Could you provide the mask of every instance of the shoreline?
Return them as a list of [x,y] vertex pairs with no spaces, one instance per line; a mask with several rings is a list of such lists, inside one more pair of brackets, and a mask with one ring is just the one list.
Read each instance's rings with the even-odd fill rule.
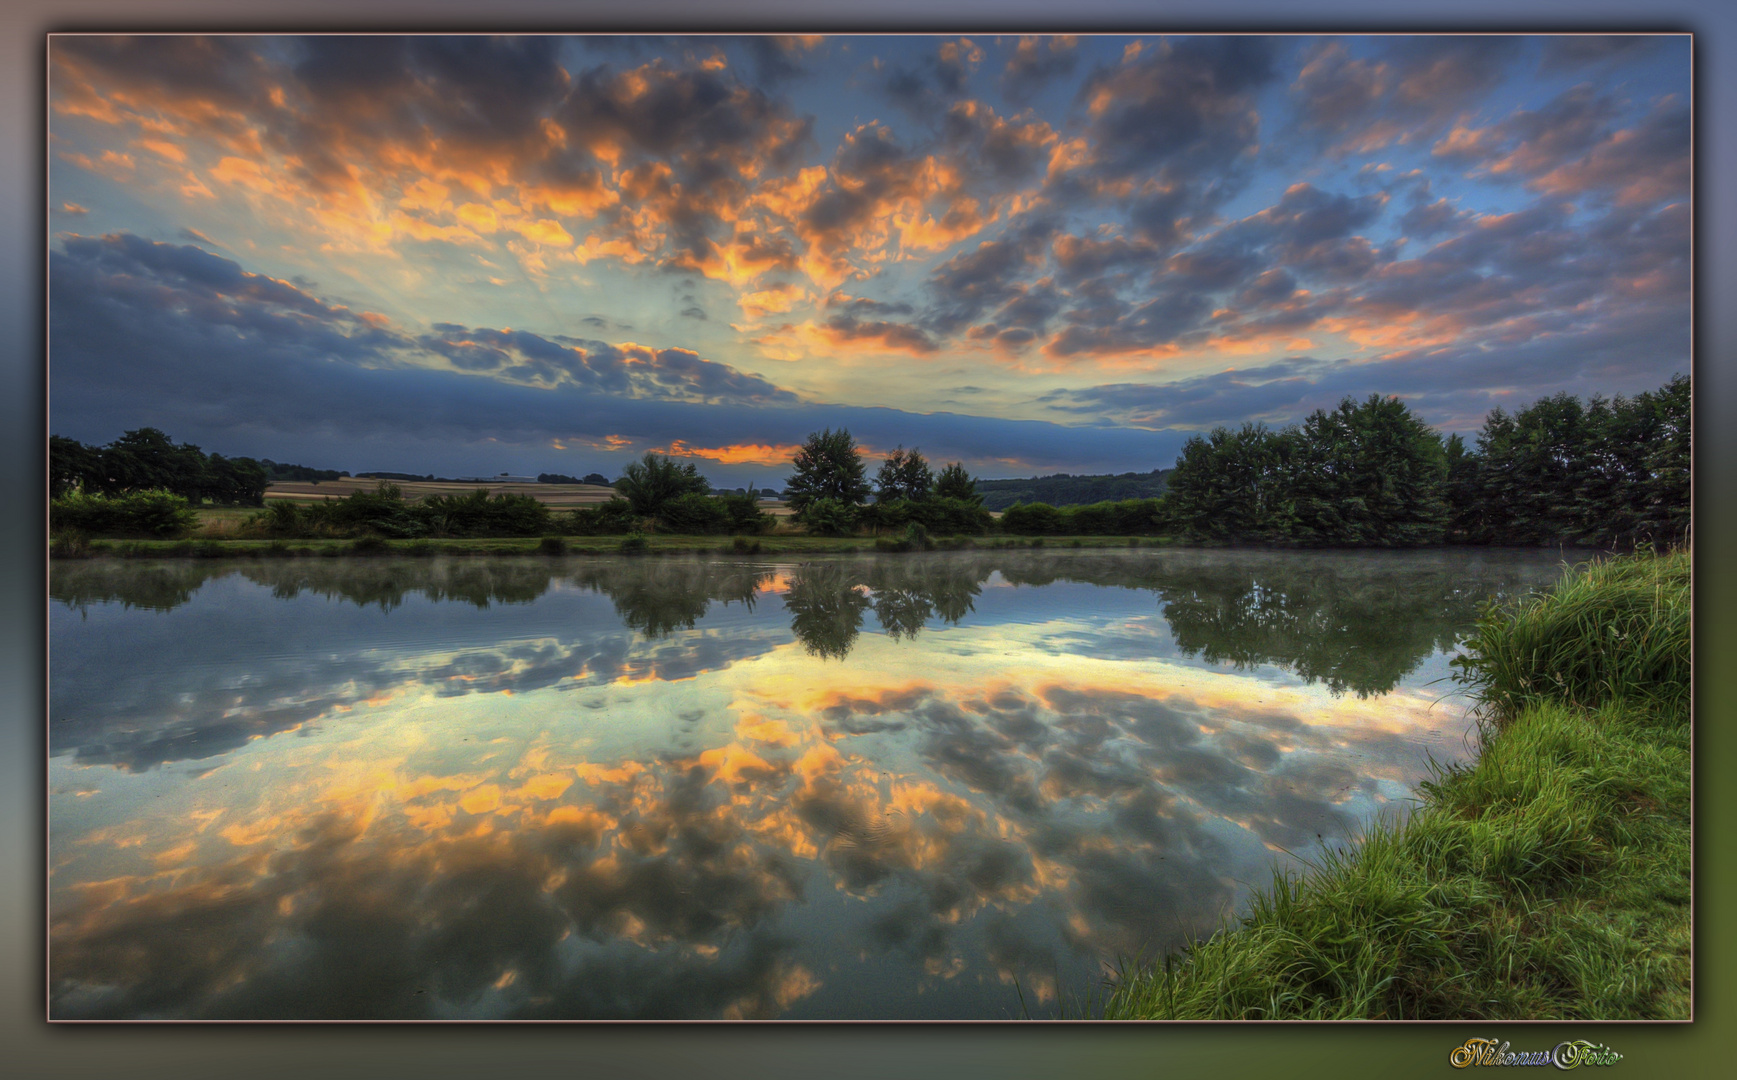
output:
[[1481,706],[1484,739],[1477,758],[1420,786],[1419,803],[1403,823],[1379,825],[1347,852],[1327,854],[1308,874],[1277,874],[1243,917],[1154,966],[1127,965],[1106,990],[1104,1019],[1690,1020],[1691,1006],[1691,845],[1688,617],[1690,556],[1680,553],[1619,557],[1572,571],[1549,594],[1485,614],[1467,646],[1464,677]]

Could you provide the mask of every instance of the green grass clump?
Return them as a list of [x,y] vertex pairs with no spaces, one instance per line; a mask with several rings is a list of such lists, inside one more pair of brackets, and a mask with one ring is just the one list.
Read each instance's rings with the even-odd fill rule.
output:
[[1468,647],[1463,677],[1480,692],[1486,742],[1476,763],[1440,771],[1421,787],[1422,804],[1404,824],[1378,826],[1356,847],[1324,856],[1307,874],[1280,873],[1240,921],[1151,969],[1124,971],[1112,984],[1102,1012],[1110,1019],[1682,1019],[1689,1015],[1690,869],[1688,663],[1689,557],[1641,555],[1595,564],[1574,573],[1551,593],[1485,613]]
[[1660,556],[1634,555],[1591,564],[1548,593],[1485,611],[1459,665],[1461,681],[1469,683],[1486,705],[1498,714],[1510,714],[1537,700],[1558,700],[1590,708],[1610,700],[1661,697],[1670,705],[1686,705],[1689,685],[1690,561],[1686,552]]

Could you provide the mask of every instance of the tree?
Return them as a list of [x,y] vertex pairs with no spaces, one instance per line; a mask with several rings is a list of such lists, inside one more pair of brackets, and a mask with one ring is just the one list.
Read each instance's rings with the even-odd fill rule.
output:
[[810,434],[794,458],[795,473],[787,480],[787,501],[799,516],[818,500],[829,499],[846,508],[862,504],[870,492],[862,459],[848,430],[842,428],[835,432],[830,429]]
[[1396,398],[1373,395],[1359,404],[1347,396],[1333,412],[1318,410],[1304,422],[1298,455],[1292,470],[1292,512],[1295,516],[1295,540],[1350,545],[1407,546],[1441,541],[1448,510],[1444,490],[1448,464],[1439,436]]
[[984,497],[977,492],[975,478],[971,477],[961,462],[955,462],[943,468],[936,478],[933,491],[936,497],[961,500],[981,507]]
[[898,499],[919,501],[928,497],[935,483],[934,474],[918,450],[905,451],[901,445],[887,456],[877,475],[877,502],[886,502]]
[[699,473],[695,464],[678,465],[673,459],[648,452],[640,462],[630,463],[624,468],[622,478],[616,481],[614,487],[629,503],[634,513],[641,516],[656,516],[667,502],[688,494],[708,495],[711,484]]
[[592,472],[583,477],[581,482],[588,484],[592,484],[602,486],[610,486],[610,481],[603,474]]
[[50,485],[51,497],[57,498],[76,487],[93,493],[100,488],[101,468],[101,452],[76,440],[60,436],[51,436],[49,441]]

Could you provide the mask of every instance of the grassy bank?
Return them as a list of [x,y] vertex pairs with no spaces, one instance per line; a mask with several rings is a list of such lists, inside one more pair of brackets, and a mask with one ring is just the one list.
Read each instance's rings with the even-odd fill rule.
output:
[[[437,556],[663,554],[719,553],[769,555],[872,552],[877,550],[874,537],[830,537],[776,534],[742,538],[658,533],[644,536],[644,546],[624,536],[586,536],[394,540],[372,537],[353,539],[324,538],[283,540],[202,538],[181,540],[57,538],[49,549],[53,558],[109,557],[138,558],[271,557],[330,557],[356,555]],[[1063,548],[1152,548],[1173,546],[1165,539],[1104,536],[1070,537],[937,537],[932,540],[935,550]]]
[[1686,1019],[1690,1010],[1689,557],[1675,555],[1618,558],[1574,572],[1551,593],[1484,616],[1468,647],[1462,674],[1481,700],[1485,746],[1475,764],[1442,772],[1422,789],[1422,803],[1403,825],[1376,828],[1356,847],[1301,874],[1279,875],[1238,923],[1155,968],[1126,973],[1110,990],[1103,1013],[1113,1019]]

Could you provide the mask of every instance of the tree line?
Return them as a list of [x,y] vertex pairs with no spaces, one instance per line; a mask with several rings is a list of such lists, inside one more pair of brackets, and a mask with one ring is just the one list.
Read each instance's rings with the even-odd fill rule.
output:
[[1584,402],[1566,393],[1544,398],[1510,414],[1500,407],[1490,412],[1471,447],[1457,434],[1444,440],[1395,398],[1346,399],[1333,411],[1318,410],[1300,425],[1274,430],[1253,423],[1192,438],[1183,448],[1161,504],[1160,528],[1186,540],[1288,545],[1399,546],[1444,543],[1514,545],[1576,544],[1608,548],[1685,543],[1689,533],[1690,383],[1680,375],[1655,392]]
[[49,450],[50,495],[56,499],[77,488],[87,495],[112,496],[152,490],[165,491],[196,505],[207,501],[218,504],[261,506],[270,477],[266,464],[248,457],[227,458],[187,443],[176,444],[163,431],[148,427],[129,431],[105,446],[93,447],[67,437],[51,436]]
[[[959,461],[935,470],[917,448],[890,451],[871,483],[863,454],[847,429],[812,432],[795,456],[785,495],[797,521],[818,536],[905,530],[908,545],[923,546],[929,535],[1162,535],[1189,542],[1311,546],[1409,547],[1429,544],[1584,545],[1610,548],[1683,543],[1689,536],[1690,382],[1680,375],[1655,392],[1586,401],[1561,393],[1509,412],[1493,409],[1471,446],[1457,433],[1445,440],[1394,397],[1345,398],[1334,410],[1317,410],[1298,425],[1221,427],[1187,440],[1173,469],[1149,475],[1165,484],[1163,495],[1060,507],[1041,502],[1016,503],[995,520],[975,479]],[[259,526],[274,535],[455,536],[630,533],[649,527],[677,533],[761,533],[773,523],[749,491],[717,494],[695,464],[651,453],[624,468],[610,500],[557,519],[529,495],[440,496],[411,505],[393,485],[314,505],[274,504]],[[261,506],[270,471],[291,468],[206,453],[145,427],[98,448],[56,435],[50,445],[50,488],[68,525],[97,533],[117,528],[101,498],[155,492],[188,500]],[[153,502],[129,531],[159,535],[182,519]]]

